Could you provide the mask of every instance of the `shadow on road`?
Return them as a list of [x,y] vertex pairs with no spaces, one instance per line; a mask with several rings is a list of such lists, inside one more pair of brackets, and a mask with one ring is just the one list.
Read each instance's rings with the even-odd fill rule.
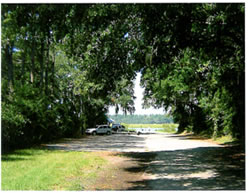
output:
[[122,153],[122,155],[139,161],[141,167],[133,168],[127,168],[126,171],[133,172],[145,171],[145,174],[150,177],[143,180],[130,182],[134,186],[129,190],[245,190],[245,158],[244,153],[239,152],[236,148],[212,147],[201,147],[199,148],[170,151],[162,151],[150,153]]
[[52,144],[46,144],[46,148],[51,149],[59,149],[71,151],[73,150],[80,151],[113,151],[118,152],[117,155],[124,156],[137,163],[130,167],[126,167],[122,170],[131,174],[145,173],[142,177],[134,180],[128,180],[125,182],[133,186],[127,190],[245,190],[245,151],[235,146],[229,147],[219,146],[215,146],[205,143],[200,143],[193,140],[187,140],[186,136],[172,135],[139,136],[135,135],[112,135],[108,136],[89,136],[85,138],[75,139],[64,139],[60,142]]
[[139,137],[135,135],[122,135],[114,134],[116,135],[104,136],[89,136],[82,138],[77,139],[73,138],[67,138],[57,142],[58,143],[46,144],[47,149],[67,150],[72,151],[83,151],[81,150],[88,151],[121,151],[119,152],[128,151],[140,151],[138,150],[144,151],[145,143],[145,139],[141,137]]

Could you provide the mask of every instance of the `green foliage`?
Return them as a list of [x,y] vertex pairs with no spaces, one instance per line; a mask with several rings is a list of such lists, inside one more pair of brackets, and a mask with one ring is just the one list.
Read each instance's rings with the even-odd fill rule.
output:
[[15,88],[15,92],[13,93],[11,98],[7,101],[2,103],[2,109],[3,143],[4,148],[22,147],[39,142],[53,139],[56,136],[60,136],[59,130],[55,121],[56,119],[56,113],[52,103],[49,103],[49,99],[45,95],[41,95],[38,88],[34,88],[29,85],[16,85],[19,89]]
[[17,4],[13,5],[3,4],[2,9],[2,45],[3,63],[2,67],[4,92],[2,94],[2,100],[4,109],[2,117],[4,126],[3,147],[15,148],[45,141],[64,136],[79,136],[84,129],[107,122],[105,115],[109,105],[115,105],[122,108],[126,112],[133,112],[133,79],[136,75],[132,64],[132,54],[127,54],[134,46],[135,33],[130,33],[128,39],[123,36],[136,26],[128,25],[133,18],[127,19],[126,11],[131,10],[132,5],[68,5],[58,5],[48,4],[26,5]]
[[37,143],[59,137],[66,136],[79,136],[82,130],[97,124],[105,123],[105,116],[109,106],[116,106],[117,113],[120,108],[126,113],[134,113],[134,79],[137,71],[142,71],[142,85],[145,89],[144,96],[144,106],[164,107],[170,111],[175,123],[179,123],[179,133],[187,128],[196,133],[206,131],[216,137],[229,134],[243,140],[245,133],[245,5],[241,3],[212,4],[204,3],[202,4],[61,4],[32,4],[28,5],[16,4],[2,4],[2,23],[2,51],[2,95],[3,147]]
[[[186,129],[198,133],[205,131],[212,133],[213,137],[218,137],[224,135],[231,134],[235,137],[243,139],[245,130],[245,92],[244,87],[245,83],[244,26],[244,4],[168,4],[160,5],[141,6],[141,10],[143,17],[142,27],[144,32],[144,39],[147,46],[152,45],[157,52],[153,55],[153,60],[151,64],[145,62],[145,67],[142,72],[142,82],[145,89],[145,95],[144,97],[146,105],[162,106],[169,109],[174,117],[174,121],[179,123],[179,133]],[[152,22],[156,17],[158,22]]]
[[23,116],[17,107],[11,104],[7,104],[4,102],[2,102],[2,129],[1,127],[2,132],[2,136],[3,142],[2,146],[5,148],[9,146],[10,145],[12,141],[17,141],[17,139],[21,137],[23,134],[22,128],[24,127],[26,122],[28,122],[28,120],[23,117]]

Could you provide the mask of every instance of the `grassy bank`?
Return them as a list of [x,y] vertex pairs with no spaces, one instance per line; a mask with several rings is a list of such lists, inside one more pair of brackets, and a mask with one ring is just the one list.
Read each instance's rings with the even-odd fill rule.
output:
[[221,145],[242,145],[243,147],[244,143],[235,138],[230,135],[227,135],[214,138],[212,135],[208,135],[207,133],[203,132],[199,134],[196,134],[192,132],[183,131],[185,132],[180,133],[180,135],[191,135],[191,138],[194,138],[204,140],[208,140],[212,142],[214,142]]
[[97,172],[99,172],[106,161],[93,153],[87,152],[69,152],[56,150],[32,149],[28,149],[24,150],[19,150],[7,155],[2,155],[2,174],[1,178],[2,180],[1,184],[2,190],[83,190],[87,186],[89,182],[94,181],[97,176]]
[[123,125],[128,129],[132,130],[132,128],[160,128],[162,129],[158,132],[174,133],[177,131],[174,129],[178,127],[178,124],[126,124],[122,123],[122,125]]
[[216,138],[210,137],[210,139],[211,139],[215,142],[219,144],[227,145],[231,144],[229,145],[239,145],[237,144],[243,145],[243,142],[239,141],[235,138],[234,139],[231,135],[227,135],[225,136],[218,137]]

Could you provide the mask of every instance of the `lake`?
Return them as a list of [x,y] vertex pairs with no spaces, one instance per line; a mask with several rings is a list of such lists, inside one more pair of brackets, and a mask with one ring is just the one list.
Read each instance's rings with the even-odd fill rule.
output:
[[[129,128],[127,129],[132,129],[136,131],[137,133],[137,131],[150,132],[154,132],[159,131],[165,129],[163,128]],[[177,128],[175,128],[175,131],[177,131]]]

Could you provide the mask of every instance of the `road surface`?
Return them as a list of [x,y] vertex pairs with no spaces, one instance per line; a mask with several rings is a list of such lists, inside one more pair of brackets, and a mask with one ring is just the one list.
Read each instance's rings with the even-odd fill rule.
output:
[[132,184],[130,190],[245,190],[245,163],[244,154],[239,153],[235,150],[218,145],[207,141],[199,140],[194,140],[189,137],[175,134],[166,134],[158,133],[156,134],[133,135],[121,134],[115,134],[107,136],[90,136],[78,139],[63,139],[56,143],[50,144],[46,144],[47,148],[52,149],[59,149],[71,151],[97,151],[120,152],[125,156],[137,162],[140,167],[132,168],[126,168],[127,171],[132,172],[144,171],[140,179],[125,182]]
[[61,140],[56,143],[47,144],[46,146],[51,149],[57,149],[79,151],[103,151],[126,152],[143,152],[166,151],[170,151],[188,149],[203,147],[222,147],[217,144],[194,140],[188,140],[183,136],[172,134],[157,133],[155,134],[143,134],[139,135],[133,134],[128,135],[128,134],[99,135],[97,136],[89,136],[82,138],[77,139],[73,138],[66,138]]

